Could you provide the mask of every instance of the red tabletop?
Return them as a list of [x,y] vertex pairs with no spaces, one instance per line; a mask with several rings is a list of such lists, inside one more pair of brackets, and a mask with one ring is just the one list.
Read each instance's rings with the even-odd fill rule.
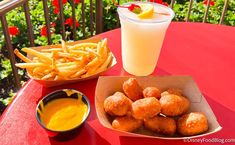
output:
[[[94,95],[97,79],[94,79],[86,81],[52,88],[45,88],[40,84],[32,80],[28,81],[17,94],[15,98],[0,118],[0,145],[32,145],[81,144],[103,145],[116,144],[120,144],[124,145],[131,144],[163,144],[167,143],[182,144],[199,144],[194,142],[185,142],[181,140],[174,141],[154,139],[139,138],[118,136],[116,133],[102,127],[97,120],[94,103]],[[235,44],[235,27],[222,26],[209,24],[197,23],[189,23],[173,22],[168,28],[157,67],[153,75],[191,75],[198,85],[217,117],[218,121],[223,128],[222,130],[214,134],[204,137],[208,139],[216,138],[218,143],[218,139],[226,141],[226,139],[235,139],[235,98],[235,65]],[[59,142],[49,138],[44,130],[40,127],[35,118],[35,110],[38,100],[48,93],[60,88],[70,88],[79,90],[89,97],[91,105],[91,113],[88,119],[78,136],[72,140],[64,142]],[[98,36],[108,38],[108,44],[117,59],[117,64],[110,70],[103,75],[114,75],[118,76],[129,75],[122,69],[121,54],[121,43],[120,28],[100,35]],[[217,144],[209,140],[203,140],[207,144]]]

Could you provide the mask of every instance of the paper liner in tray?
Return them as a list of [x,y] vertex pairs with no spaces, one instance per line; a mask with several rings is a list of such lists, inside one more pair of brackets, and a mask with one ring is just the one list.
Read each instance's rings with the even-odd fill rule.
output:
[[183,90],[183,94],[189,98],[191,104],[190,107],[189,112],[203,112],[207,116],[209,125],[209,130],[202,134],[191,136],[184,137],[179,135],[176,135],[171,137],[158,134],[150,131],[143,128],[134,133],[125,132],[113,129],[111,125],[111,118],[105,112],[103,108],[103,103],[106,98],[114,93],[114,92],[119,91],[123,92],[122,87],[123,82],[130,77],[107,76],[101,76],[98,80],[95,95],[95,105],[98,119],[103,126],[113,131],[115,131],[120,135],[128,136],[143,137],[153,138],[168,139],[182,139],[200,137],[211,134],[217,132],[222,129],[222,128],[217,121],[216,117],[213,112],[203,95],[201,93],[196,84],[190,76],[154,76],[140,77],[136,77],[136,78],[140,85],[144,88],[148,86],[158,87],[159,89],[164,90],[171,88],[178,88]]
[[[115,65],[117,62],[115,56],[112,54],[113,57],[112,60],[105,71],[99,72],[95,74],[88,77],[83,78],[79,78],[67,80],[42,80],[35,78],[31,75],[29,71],[27,71],[28,76],[32,79],[33,79],[38,82],[42,84],[42,85],[46,87],[51,87],[66,84],[73,83],[77,82],[91,79],[96,78],[101,74],[105,72]],[[66,43],[67,46],[73,45],[85,42],[98,42],[102,39],[100,38],[92,38],[90,39],[82,40],[71,42]],[[62,45],[60,44],[56,44],[58,45],[50,45],[46,46],[32,47],[31,48],[39,51],[43,49],[57,48]],[[31,58],[33,57],[29,55],[27,57]]]

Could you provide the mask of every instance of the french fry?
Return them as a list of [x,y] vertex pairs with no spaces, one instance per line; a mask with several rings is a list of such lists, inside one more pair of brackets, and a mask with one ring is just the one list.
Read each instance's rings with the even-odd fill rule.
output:
[[54,72],[52,72],[46,75],[41,78],[43,80],[47,80],[51,78],[55,77],[56,73]]
[[42,80],[40,79],[44,76],[42,75],[40,75],[36,74],[37,75],[33,75],[34,80],[35,79],[37,79]]
[[112,60],[113,56],[112,58],[112,54],[111,51],[108,55],[107,59],[105,61],[96,71],[98,73],[103,71],[107,69],[108,66]]
[[95,64],[91,67],[86,67],[87,72],[85,72],[87,73],[81,76],[82,78],[91,76],[92,75],[96,74],[96,71],[101,64],[102,64],[101,61],[97,61],[99,62]]
[[[72,57],[71,60],[74,60],[81,63],[82,62],[86,61],[87,57],[81,56],[79,57]],[[70,59],[70,58],[69,57],[69,59]]]
[[103,63],[107,58],[108,54],[107,47],[105,46],[100,49],[101,53],[100,51],[101,55],[100,53],[101,57]]
[[39,58],[37,57],[33,57],[33,62],[39,62]]
[[41,52],[63,52],[63,49],[59,48],[53,48],[49,49],[42,49]]
[[76,44],[73,46],[69,47],[70,50],[74,50],[79,49],[86,47],[95,48],[97,47],[97,43],[89,42],[85,43]]
[[62,63],[66,63],[67,61],[67,59],[65,58],[61,58],[57,60],[58,62]]
[[27,72],[31,74],[32,74],[34,68],[26,68]]
[[106,38],[102,40],[101,47],[105,47],[107,44],[107,38]]
[[35,75],[43,72],[44,74],[44,71],[48,68],[44,67],[36,67],[33,69],[33,73],[32,71],[33,75]]
[[74,65],[65,66],[57,67],[58,70],[71,70],[76,69],[80,66],[78,64],[74,64]]
[[43,59],[50,64],[52,63],[52,59],[44,55],[43,55],[39,52],[33,49],[26,48],[22,48],[22,51],[26,52],[30,54],[38,57],[42,59]]
[[51,72],[53,70],[51,69],[45,69],[44,72],[44,74],[47,74]]
[[89,55],[89,52],[88,52],[84,50],[70,50],[69,52],[73,54],[82,55]]
[[18,49],[15,49],[14,52],[16,55],[18,57],[25,62],[29,63],[30,61],[31,63],[31,60],[23,55],[24,54],[20,53]]
[[58,80],[63,80],[63,77],[62,77],[58,75],[56,75],[54,79],[55,81]]
[[95,72],[97,68],[98,67],[93,68],[95,67],[88,69],[86,73],[81,76],[81,78],[85,78],[93,75],[94,73],[95,75]]
[[67,62],[65,63],[58,63],[57,62],[56,67],[61,67],[66,66],[75,65],[79,63],[77,62]]
[[66,79],[69,78],[69,77],[77,72],[76,70],[65,70],[62,69],[58,70],[58,75],[59,75]]
[[67,53],[68,51],[66,44],[64,40],[61,40],[61,44],[63,51]]
[[76,73],[69,77],[71,78],[75,78],[79,77],[87,71],[84,69],[82,69],[76,72]]
[[72,58],[74,57],[74,55],[66,52],[58,52],[58,55],[59,57]]
[[54,52],[52,53],[41,52],[41,54],[49,58],[51,58],[52,57]]
[[[112,59],[112,55],[111,53],[107,54],[107,48],[104,48],[107,46],[101,47],[99,45],[101,44],[98,44],[98,47],[97,49],[99,49],[99,52],[102,57],[99,60],[99,61],[94,60],[94,63],[91,62],[91,63],[85,67],[88,67],[88,69],[87,73],[81,76],[82,78],[90,76],[96,74],[94,73],[98,73],[101,72],[105,70]],[[92,69],[89,69],[89,67],[90,64],[92,66],[92,68],[90,67]]]
[[101,52],[104,59],[106,59],[106,58],[108,55],[109,51],[107,45],[107,39],[106,38],[102,41],[101,48]]
[[95,43],[93,42],[89,42],[77,44],[72,44],[74,43],[67,44],[62,40],[61,45],[57,45],[46,47],[39,51],[32,49],[28,48],[24,48],[21,50],[31,55],[30,59],[21,54],[17,49],[13,52],[26,63],[17,63],[16,66],[21,68],[25,68],[31,77],[41,80],[64,80],[82,78],[88,77],[96,74],[106,70],[109,65],[112,61],[113,55],[109,50],[107,46],[107,39],[104,39],[99,42]]
[[41,72],[38,72],[36,75],[40,76],[40,78],[44,76],[45,74]]
[[89,68],[97,65],[100,63],[100,59],[97,57],[95,58],[86,65],[85,68]]
[[100,55],[92,49],[91,49],[88,47],[87,47],[84,49],[88,52],[89,52],[94,55],[100,57]]
[[18,63],[14,64],[18,67],[23,68],[30,68],[39,67],[43,67],[48,66],[46,64],[38,62],[40,63],[35,62],[37,63],[35,63],[31,62],[33,63]]
[[100,55],[98,56],[102,56],[102,51],[101,42],[98,42],[97,47],[97,53]]

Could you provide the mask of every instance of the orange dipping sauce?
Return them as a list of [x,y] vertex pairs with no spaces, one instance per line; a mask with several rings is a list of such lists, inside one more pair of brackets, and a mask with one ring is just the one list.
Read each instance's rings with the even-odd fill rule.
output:
[[41,113],[40,111],[41,116],[41,120],[47,128],[52,130],[59,131],[63,131],[68,130],[74,128],[80,124],[81,124],[88,114],[88,106],[82,101],[82,97],[79,97],[79,99],[69,98],[63,98],[54,100],[50,102],[44,106],[41,103],[40,105],[42,109]]

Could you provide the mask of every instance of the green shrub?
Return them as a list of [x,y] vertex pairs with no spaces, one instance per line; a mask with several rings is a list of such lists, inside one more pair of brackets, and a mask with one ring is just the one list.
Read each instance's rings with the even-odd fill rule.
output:
[[[207,22],[210,23],[214,24],[218,24],[220,20],[223,8],[224,2],[224,0],[217,0],[214,5],[215,6],[210,6],[210,8],[208,14]],[[206,9],[206,5],[203,4],[203,1],[198,2],[194,1],[192,7],[191,14],[189,20],[189,21],[196,22],[202,22]],[[188,10],[189,2],[187,2],[183,5],[176,2],[174,6],[174,10],[176,13],[174,20],[177,21],[185,21],[185,18],[187,15]],[[223,23],[226,25],[228,25],[235,26],[235,0],[231,0],[228,5],[227,12]]]

